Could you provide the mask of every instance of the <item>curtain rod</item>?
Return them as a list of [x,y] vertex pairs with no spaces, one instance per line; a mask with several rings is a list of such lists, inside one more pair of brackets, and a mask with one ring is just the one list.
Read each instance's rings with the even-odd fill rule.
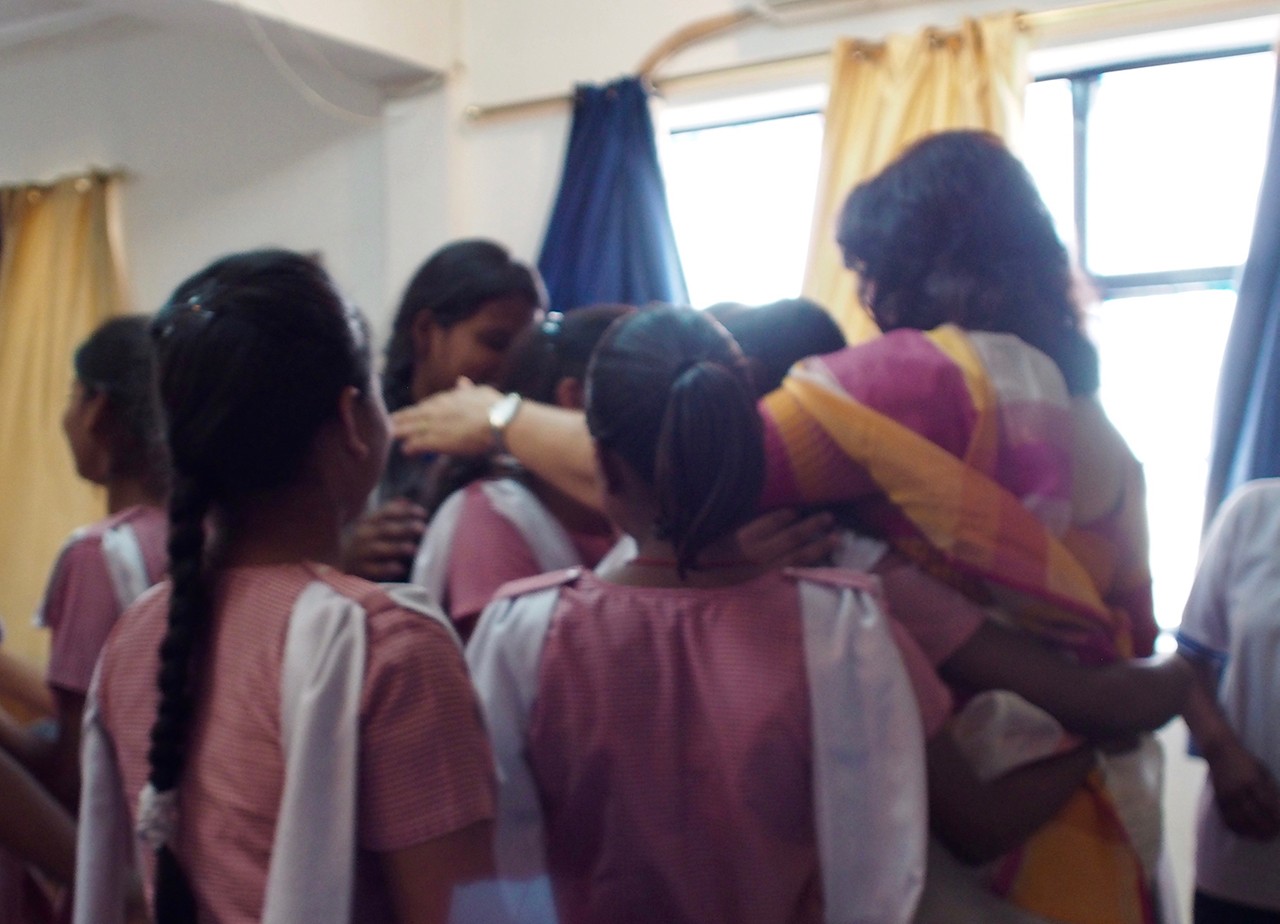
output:
[[[726,77],[787,67],[799,68],[817,65],[830,58],[828,50],[690,72],[665,78],[654,76],[654,71],[677,53],[693,45],[748,24],[776,21],[777,17],[751,7],[742,10],[693,22],[672,33],[646,55],[637,71],[659,92],[711,78]],[[1211,5],[1199,0],[1101,0],[1090,4],[1019,14],[1019,27],[1037,33],[1071,32],[1076,27],[1109,19],[1123,20],[1137,14],[1149,25],[1153,12],[1168,17],[1191,13],[1220,15],[1231,10],[1259,8],[1260,12],[1267,12],[1257,0],[1221,0]],[[570,105],[574,98],[570,92],[492,105],[472,104],[463,109],[467,121],[477,122],[557,110]]]
[[128,182],[137,176],[126,168],[111,168],[91,167],[79,172],[62,174],[47,180],[34,180],[11,182],[0,182],[0,189],[9,190],[43,190],[50,189],[62,183],[73,182],[83,187],[81,191],[88,188],[86,184],[96,181],[113,180]]

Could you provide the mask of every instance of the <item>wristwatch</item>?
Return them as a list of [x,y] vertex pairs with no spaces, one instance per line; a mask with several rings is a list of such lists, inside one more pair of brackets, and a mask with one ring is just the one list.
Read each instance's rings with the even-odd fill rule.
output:
[[508,450],[505,439],[505,431],[515,417],[522,403],[523,397],[518,393],[512,392],[503,396],[491,406],[488,412],[488,422],[492,437],[492,451],[496,454],[507,454]]

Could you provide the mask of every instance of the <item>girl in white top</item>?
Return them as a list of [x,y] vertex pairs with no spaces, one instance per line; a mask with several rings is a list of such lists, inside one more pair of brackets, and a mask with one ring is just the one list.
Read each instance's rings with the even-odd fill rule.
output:
[[1245,485],[1226,502],[1209,533],[1179,633],[1179,652],[1197,668],[1202,682],[1184,714],[1199,753],[1208,761],[1209,780],[1201,800],[1198,834],[1195,919],[1198,924],[1218,922],[1280,922],[1280,796],[1275,781],[1280,772],[1280,622],[1280,479],[1265,479]]

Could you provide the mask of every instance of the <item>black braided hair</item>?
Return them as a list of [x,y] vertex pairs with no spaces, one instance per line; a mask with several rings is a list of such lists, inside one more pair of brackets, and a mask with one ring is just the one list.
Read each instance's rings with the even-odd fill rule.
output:
[[997,136],[981,131],[964,130],[936,133],[913,144],[879,174],[854,188],[844,204],[837,234],[846,264],[860,273],[865,303],[882,329],[907,328],[927,330],[949,322],[965,329],[1011,333],[1048,355],[1059,368],[1072,395],[1096,393],[1099,375],[1096,351],[1085,333],[1069,258],[1029,173]]
[[386,354],[382,382],[383,396],[388,409],[393,411],[412,404],[417,396],[412,393],[415,358],[412,332],[414,319],[423,311],[429,311],[435,323],[446,329],[471,317],[487,302],[512,296],[526,298],[531,306],[540,308],[546,304],[545,291],[536,270],[512,259],[507,250],[497,243],[477,239],[456,241],[438,250],[421,265],[409,283],[398,308]]
[[149,318],[138,315],[112,318],[98,327],[75,351],[73,365],[77,379],[88,395],[102,394],[106,397],[113,476],[138,477],[157,498],[167,495],[169,477],[167,451],[155,391],[155,352],[149,334]]
[[[152,322],[151,331],[157,347],[159,391],[174,471],[168,551],[172,586],[167,631],[160,648],[159,702],[149,750],[150,784],[160,794],[177,789],[187,760],[187,735],[196,707],[201,648],[212,614],[212,567],[206,552],[205,520],[210,510],[231,508],[291,482],[304,464],[318,428],[335,414],[342,390],[352,385],[366,392],[371,378],[367,334],[362,319],[344,302],[323,270],[310,258],[289,252],[268,250],[233,255],[217,261],[182,284]],[[155,910],[157,924],[195,921],[196,899],[169,844],[157,850]]]
[[587,386],[587,423],[595,441],[616,453],[656,489],[656,535],[674,544],[679,573],[698,568],[698,554],[710,544],[732,533],[754,515],[764,478],[763,438],[750,373],[734,341],[716,321],[692,309],[661,306],[641,311],[616,323],[605,335],[589,364]]

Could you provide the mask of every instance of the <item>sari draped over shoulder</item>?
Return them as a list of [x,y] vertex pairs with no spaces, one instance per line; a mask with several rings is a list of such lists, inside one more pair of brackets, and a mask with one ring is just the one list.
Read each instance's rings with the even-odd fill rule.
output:
[[[763,506],[842,504],[853,511],[861,529],[879,537],[977,602],[997,607],[1005,619],[1089,664],[1105,663],[1134,653],[1134,627],[1150,621],[1150,578],[1144,555],[1132,556],[1112,523],[1072,524],[1073,415],[1062,374],[1049,358],[1012,335],[964,331],[948,324],[929,332],[902,330],[796,365],[780,388],[762,400],[768,470]],[[1096,771],[1057,816],[989,872],[988,885],[1015,905],[1043,918],[1075,924],[1103,921],[1145,924],[1155,919],[1147,865],[1138,854],[1100,775]],[[1138,481],[1129,495],[1141,517],[1141,470],[1133,460]]]

